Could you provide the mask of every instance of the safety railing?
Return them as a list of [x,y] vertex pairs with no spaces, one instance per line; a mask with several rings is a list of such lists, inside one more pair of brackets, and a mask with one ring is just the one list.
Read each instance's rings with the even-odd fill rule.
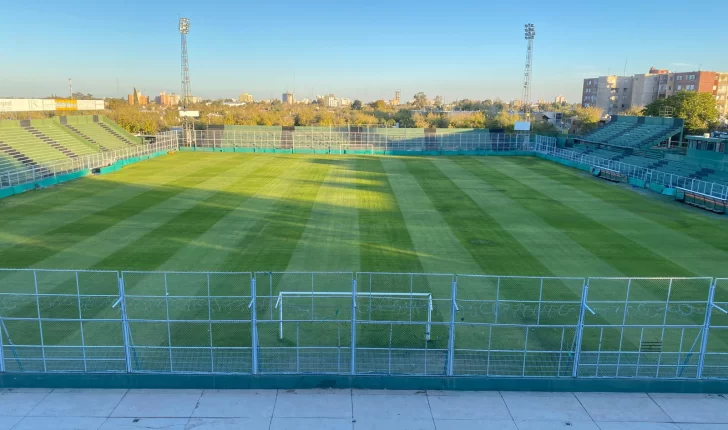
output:
[[534,147],[534,151],[569,161],[619,172],[628,177],[638,179],[648,183],[653,183],[670,188],[679,188],[723,200],[728,200],[728,185],[714,182],[710,182],[635,165],[598,157],[562,148],[555,147],[555,142],[548,142],[537,136]]
[[0,189],[38,182],[42,180],[88,169],[94,169],[108,166],[120,160],[125,160],[166,151],[174,151],[178,149],[178,134],[174,132],[165,132],[157,135],[154,143],[131,146],[121,149],[99,152],[51,162],[31,165],[27,167],[9,171],[0,172]]
[[145,373],[417,375],[584,378],[728,379],[728,278],[574,278],[402,273],[333,272],[127,272],[72,270],[1,269],[0,274],[0,372],[112,372]]
[[322,152],[336,154],[361,154],[403,152],[423,153],[430,152],[518,151],[532,150],[529,134],[514,134],[467,131],[448,133],[425,133],[422,128],[417,131],[403,129],[383,129],[379,132],[313,131],[304,128],[293,131],[249,131],[227,130],[197,130],[193,141],[181,144],[181,146],[222,150],[250,150],[260,152],[270,151],[297,152]]

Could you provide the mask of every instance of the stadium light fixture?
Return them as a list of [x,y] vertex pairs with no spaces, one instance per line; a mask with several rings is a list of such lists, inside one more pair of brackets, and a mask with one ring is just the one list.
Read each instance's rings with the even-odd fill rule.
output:
[[180,18],[179,23],[179,32],[182,34],[188,34],[189,32],[189,28],[190,22],[189,24],[189,19],[185,18]]
[[533,40],[535,37],[535,25],[530,23],[529,24],[525,24],[524,29],[525,35],[525,39],[528,40]]

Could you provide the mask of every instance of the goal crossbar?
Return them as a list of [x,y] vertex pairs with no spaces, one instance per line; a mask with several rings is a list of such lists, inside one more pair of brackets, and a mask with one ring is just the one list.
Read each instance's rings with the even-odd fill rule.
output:
[[373,144],[368,144],[364,143],[358,144],[346,143],[348,144],[340,144],[340,149],[339,154],[343,155],[345,152],[343,151],[347,149],[350,150],[363,150],[372,154],[376,152]]
[[[306,292],[280,291],[274,307],[279,310],[279,338],[283,340],[283,301],[284,297],[312,297],[316,296],[321,297],[353,297],[352,291],[334,292]],[[411,298],[426,299],[427,303],[426,340],[429,341],[430,339],[433,305],[432,293],[395,293],[373,292],[356,292],[356,296],[371,297]],[[356,307],[355,301],[351,306]]]

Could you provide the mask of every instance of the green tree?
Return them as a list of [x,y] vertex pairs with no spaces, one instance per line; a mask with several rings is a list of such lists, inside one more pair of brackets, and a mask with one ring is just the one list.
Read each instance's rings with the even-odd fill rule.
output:
[[137,90],[134,86],[133,93],[133,104],[135,105],[139,105],[139,100]]
[[351,109],[354,110],[361,110],[362,108],[362,102],[359,100],[354,100],[354,101],[351,106]]
[[643,106],[631,106],[630,108],[622,112],[620,115],[631,116],[644,116],[645,107]]
[[369,104],[369,106],[375,110],[380,110],[380,111],[385,109],[387,105],[385,101],[380,99],[381,100],[377,100]]
[[435,107],[439,108],[437,109],[442,109],[444,104],[444,100],[442,96],[436,96],[433,103]]
[[700,93],[689,91],[681,91],[665,99],[656,100],[645,107],[645,115],[652,116],[658,116],[665,111],[665,108],[671,108],[674,117],[684,119],[685,123],[684,127],[687,134],[698,134],[706,132],[717,127],[719,115],[715,100],[712,94],[708,93]]
[[572,110],[567,113],[567,117],[573,118],[572,122],[573,126],[573,133],[578,134],[584,134],[597,128],[602,115],[602,109],[595,107],[587,107],[575,106]]
[[430,103],[427,97],[424,93],[425,92],[419,92],[414,95],[414,103],[413,101],[414,106],[418,108],[419,109],[424,109],[430,105]]

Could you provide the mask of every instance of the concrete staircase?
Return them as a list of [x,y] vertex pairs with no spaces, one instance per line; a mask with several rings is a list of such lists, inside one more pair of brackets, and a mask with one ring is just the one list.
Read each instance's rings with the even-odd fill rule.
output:
[[100,144],[96,141],[73,126],[68,124],[64,124],[65,127],[77,134],[86,140],[98,146],[101,150],[105,151],[109,149]]
[[73,152],[41,132],[35,128],[31,126],[26,126],[22,128],[27,131],[36,137],[40,140],[49,145],[70,158],[75,158],[79,156]]
[[1,141],[0,142],[0,150],[11,157],[20,162],[24,165],[31,167],[33,166],[37,166],[37,163],[32,160],[28,157]]
[[130,145],[134,145],[134,142],[131,141],[108,126],[106,124],[99,122],[98,125],[114,136],[118,139]]

